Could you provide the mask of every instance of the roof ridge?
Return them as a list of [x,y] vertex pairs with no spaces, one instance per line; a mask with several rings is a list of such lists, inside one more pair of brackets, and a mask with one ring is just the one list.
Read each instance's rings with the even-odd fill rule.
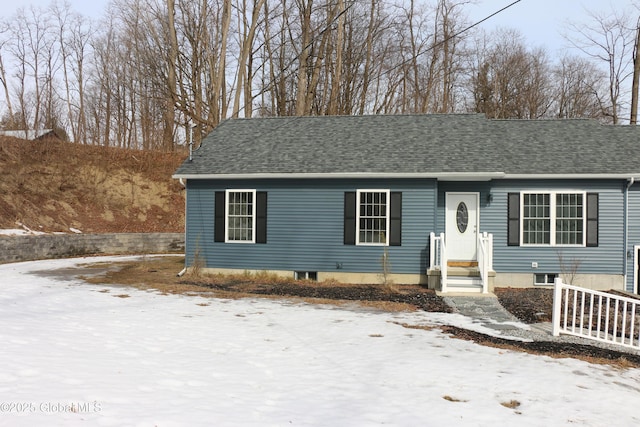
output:
[[[235,121],[276,120],[310,119],[323,119],[325,120],[334,118],[353,119],[378,117],[382,118],[399,117],[459,117],[463,116],[476,117],[486,117],[485,113],[464,112],[459,113],[413,113],[391,114],[364,114],[356,115],[352,114],[332,115],[322,115],[280,116],[243,117],[239,117],[235,118],[231,117],[225,119],[221,122]],[[494,120],[488,118],[486,120]]]

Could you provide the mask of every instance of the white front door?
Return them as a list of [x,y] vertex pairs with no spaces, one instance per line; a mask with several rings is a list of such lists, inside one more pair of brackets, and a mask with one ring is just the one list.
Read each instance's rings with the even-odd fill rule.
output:
[[479,222],[479,213],[478,209],[479,199],[479,193],[446,193],[446,232],[445,237],[448,256],[449,260],[458,261],[477,261],[477,237]]

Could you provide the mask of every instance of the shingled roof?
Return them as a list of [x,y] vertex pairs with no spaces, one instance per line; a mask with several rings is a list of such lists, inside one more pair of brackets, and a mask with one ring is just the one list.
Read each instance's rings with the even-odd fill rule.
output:
[[640,127],[603,125],[594,120],[582,119],[554,120],[491,120],[480,114],[324,116],[233,119],[224,121],[205,138],[190,160],[185,161],[175,173],[175,178],[328,177],[365,176],[430,177],[442,179],[484,179],[518,177],[596,177],[609,178],[640,177]]

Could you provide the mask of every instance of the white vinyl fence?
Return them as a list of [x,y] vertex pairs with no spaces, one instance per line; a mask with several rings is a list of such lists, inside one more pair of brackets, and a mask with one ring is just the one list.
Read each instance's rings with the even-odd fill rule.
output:
[[553,314],[553,335],[557,336],[562,333],[633,348],[640,349],[640,300],[604,292],[587,289],[563,283],[561,279],[557,277],[554,287]]

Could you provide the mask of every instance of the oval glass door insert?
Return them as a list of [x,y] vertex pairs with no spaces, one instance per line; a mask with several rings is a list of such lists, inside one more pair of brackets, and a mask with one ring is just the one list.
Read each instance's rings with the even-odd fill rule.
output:
[[460,202],[457,208],[456,217],[456,221],[457,227],[460,233],[464,233],[466,231],[468,224],[468,208],[464,202]]

